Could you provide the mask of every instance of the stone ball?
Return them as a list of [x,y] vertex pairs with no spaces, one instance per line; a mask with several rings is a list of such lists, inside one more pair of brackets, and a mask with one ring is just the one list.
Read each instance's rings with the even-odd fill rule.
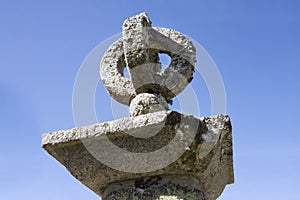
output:
[[141,93],[142,94],[138,94],[130,103],[130,116],[136,116],[144,114],[151,113],[159,111],[168,110],[168,104],[164,97],[163,96],[159,94]]

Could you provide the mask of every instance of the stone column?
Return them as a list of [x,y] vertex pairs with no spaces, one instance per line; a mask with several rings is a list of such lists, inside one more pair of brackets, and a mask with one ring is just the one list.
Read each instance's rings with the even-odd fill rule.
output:
[[[123,37],[111,45],[102,59],[100,66],[100,73],[102,81],[110,95],[117,101],[129,106],[130,117],[102,123],[44,134],[42,141],[43,148],[65,166],[73,176],[100,196],[105,200],[129,200],[133,199],[158,200],[179,200],[183,199],[198,200],[214,200],[220,196],[226,185],[234,182],[232,152],[232,142],[231,125],[229,117],[225,115],[218,115],[210,117],[199,118],[169,110],[168,105],[193,79],[196,51],[191,41],[179,32],[170,29],[158,28],[152,28],[152,24],[145,12],[125,20],[123,27]],[[171,58],[171,64],[163,72],[158,57],[158,53],[167,53]],[[126,65],[129,69],[130,78],[124,77],[123,72]]]

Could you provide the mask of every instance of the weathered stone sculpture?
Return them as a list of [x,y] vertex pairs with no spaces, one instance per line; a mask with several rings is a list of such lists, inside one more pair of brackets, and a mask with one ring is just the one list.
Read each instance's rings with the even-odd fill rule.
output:
[[[126,20],[123,25],[123,37],[111,45],[102,59],[100,69],[101,78],[110,95],[119,102],[130,106],[130,117],[108,122],[77,128],[45,134],[42,143],[44,148],[70,171],[72,175],[100,196],[105,200],[146,199],[169,200],[173,199],[214,200],[220,195],[227,184],[234,183],[233,172],[231,123],[228,116],[221,115],[205,118],[198,118],[169,110],[168,105],[177,94],[184,90],[193,77],[196,51],[191,41],[183,35],[173,30],[161,28],[152,28],[151,22],[145,12]],[[171,64],[162,72],[158,53],[167,53],[171,58]],[[129,70],[130,78],[124,77],[123,72],[126,65]]]

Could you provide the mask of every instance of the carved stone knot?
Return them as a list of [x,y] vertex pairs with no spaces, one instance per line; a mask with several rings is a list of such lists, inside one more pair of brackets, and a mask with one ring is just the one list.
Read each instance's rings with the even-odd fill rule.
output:
[[[100,74],[104,85],[111,96],[117,101],[126,105],[137,105],[131,101],[138,96],[138,100],[134,100],[134,102],[146,102],[140,97],[149,97],[162,104],[154,109],[142,109],[138,111],[134,111],[137,107],[131,109],[133,115],[155,111],[167,109],[165,102],[172,103],[172,98],[181,93],[193,78],[194,67],[196,60],[196,52],[195,48],[190,40],[182,34],[174,30],[163,28],[152,28],[152,23],[145,12],[125,20],[123,26],[123,34],[122,38],[113,43],[107,51],[102,59],[100,66]],[[158,53],[164,53],[170,56],[171,62],[169,66],[163,71],[159,59]],[[124,76],[124,67],[128,67],[130,78]],[[139,95],[144,93],[152,94],[154,95]],[[145,104],[146,108],[150,106]]]

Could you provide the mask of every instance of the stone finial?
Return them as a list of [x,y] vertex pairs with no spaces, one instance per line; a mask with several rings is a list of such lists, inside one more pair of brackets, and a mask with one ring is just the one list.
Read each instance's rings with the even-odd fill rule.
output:
[[[139,199],[160,200],[182,199],[197,200],[214,200],[219,197],[226,185],[234,182],[232,148],[232,130],[229,117],[224,115],[200,118],[168,110],[168,103],[186,87],[193,78],[196,51],[191,41],[180,33],[170,29],[160,28],[153,28],[151,22],[145,12],[125,20],[123,27],[123,37],[112,44],[103,57],[100,66],[100,72],[103,83],[110,95],[119,102],[130,106],[130,117],[102,123],[44,134],[42,141],[43,148],[68,169],[73,176],[105,200]],[[171,58],[171,64],[162,72],[158,53],[167,53]],[[128,67],[130,78],[124,77],[124,67]]]
[[[174,30],[162,28],[152,28],[152,24],[146,13],[142,13],[138,15],[125,20],[123,27],[123,37],[111,45],[102,59],[100,66],[100,73],[103,83],[111,96],[119,102],[128,105],[138,94],[147,93],[161,95],[168,103],[174,97],[184,90],[187,85],[192,81],[196,54],[195,48],[190,40],[182,34]],[[171,63],[163,72],[159,59],[158,53],[165,53],[171,57]],[[130,78],[124,77],[123,71],[127,65]],[[162,105],[161,107],[166,107]]]

